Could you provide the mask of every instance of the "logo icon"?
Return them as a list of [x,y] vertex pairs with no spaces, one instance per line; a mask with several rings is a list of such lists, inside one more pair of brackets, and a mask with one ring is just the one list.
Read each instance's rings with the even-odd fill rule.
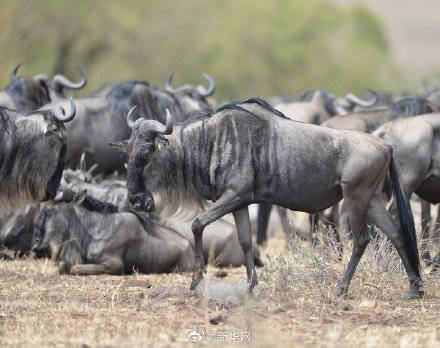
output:
[[193,343],[198,343],[202,341],[204,335],[204,331],[200,329],[198,330],[194,330],[190,332],[187,339],[188,339],[188,342]]

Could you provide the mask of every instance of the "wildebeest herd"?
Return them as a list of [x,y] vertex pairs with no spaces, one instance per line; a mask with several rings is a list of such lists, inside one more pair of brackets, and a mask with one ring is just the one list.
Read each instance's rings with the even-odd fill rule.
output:
[[[423,293],[416,230],[409,200],[414,192],[422,199],[422,246],[429,238],[430,203],[440,202],[440,95],[437,90],[419,97],[380,92],[371,89],[368,95],[361,97],[350,94],[340,98],[321,88],[303,92],[298,101],[277,97],[266,100],[258,98],[226,102],[218,106],[212,97],[216,86],[212,77],[203,74],[209,85],[172,87],[172,73],[162,89],[143,80],[111,82],[86,98],[72,98],[66,91],[86,87],[88,77],[80,67],[81,81],[73,82],[61,75],[18,76],[21,63],[11,71],[11,82],[0,94],[0,125],[2,132],[0,155],[2,219],[0,235],[3,257],[19,257],[31,251],[41,257],[50,257],[58,263],[60,272],[74,275],[178,272],[193,271],[191,289],[195,289],[202,280],[207,261],[219,266],[246,266],[250,292],[257,282],[256,266],[262,266],[259,248],[267,239],[268,220],[272,205],[277,205],[288,244],[294,242],[285,209],[311,213],[310,237],[314,235],[319,219],[331,226],[338,241],[340,231],[345,230],[353,240],[352,254],[339,288],[339,294],[345,294],[359,262],[376,229],[367,228],[372,223],[389,238],[399,254],[409,278],[409,298],[419,298]],[[422,257],[426,264],[437,266],[440,260],[424,249]],[[258,217],[251,220],[248,208],[252,204],[259,204]],[[257,246],[253,245],[253,229],[257,236]]]

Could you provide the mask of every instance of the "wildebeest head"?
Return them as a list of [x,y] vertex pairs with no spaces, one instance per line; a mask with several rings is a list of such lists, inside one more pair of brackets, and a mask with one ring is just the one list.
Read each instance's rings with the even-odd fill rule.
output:
[[372,107],[377,104],[378,98],[378,93],[369,87],[369,91],[373,94],[372,98],[368,100],[364,100],[350,93],[343,98],[338,98],[333,94],[329,94],[324,88],[320,88],[314,91],[312,90],[305,90],[301,95],[299,100],[303,101],[307,100],[308,96],[311,95],[310,101],[316,104],[323,106],[326,110],[330,116],[341,115],[347,114],[353,111],[356,106],[368,107]]
[[173,72],[169,77],[165,85],[166,90],[174,95],[178,100],[182,108],[184,113],[188,115],[195,111],[203,109],[212,109],[207,99],[210,96],[214,93],[216,85],[212,77],[205,73],[204,72],[203,77],[208,80],[209,84],[208,89],[201,85],[196,86],[187,84],[174,89],[171,84],[174,74]]
[[11,71],[11,83],[6,87],[4,91],[0,91],[0,104],[9,108],[17,110],[21,110],[29,112],[35,110],[48,103],[65,97],[64,89],[79,89],[84,87],[87,82],[87,77],[82,69],[77,67],[82,77],[81,81],[77,83],[72,82],[62,75],[57,75],[51,80],[45,74],[40,74],[33,77],[27,76],[17,76],[18,70],[22,64],[22,61]]
[[[156,150],[161,150],[161,147],[166,146],[168,142],[164,135],[170,135],[173,130],[171,115],[168,109],[166,109],[167,116],[165,125],[155,120],[146,120],[142,118],[136,120],[133,116],[135,107],[133,107],[127,115],[127,120],[128,124],[132,130],[132,134],[130,140],[126,143],[121,142],[119,149],[126,152],[128,157],[128,162],[127,169],[133,173],[142,173],[145,166],[147,166]],[[153,212],[155,209],[154,199],[150,192],[145,189],[143,182],[133,181],[132,179],[136,175],[132,175],[127,178],[127,188],[129,192],[128,198],[130,202],[136,210],[141,210],[149,212]]]
[[66,140],[64,123],[72,120],[76,113],[75,103],[71,97],[71,111],[67,114],[61,106],[51,110],[42,110],[25,114],[0,107],[0,114],[4,129],[1,139],[2,145],[0,149],[1,154],[0,171],[2,182],[0,193],[0,208],[5,209],[12,207],[18,207],[27,202],[37,202],[52,199],[56,194],[64,167],[66,147]]

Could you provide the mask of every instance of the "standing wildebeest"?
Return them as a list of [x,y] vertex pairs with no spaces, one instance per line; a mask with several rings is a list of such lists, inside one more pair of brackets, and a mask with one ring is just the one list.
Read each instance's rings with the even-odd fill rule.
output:
[[[379,127],[389,121],[403,117],[413,116],[435,112],[439,109],[426,99],[420,98],[405,98],[393,104],[388,108],[382,108],[378,110],[366,111],[356,113],[348,115],[338,115],[326,121],[323,126],[335,129],[355,130],[368,133],[371,133]],[[340,222],[342,227],[349,231],[348,221],[346,215],[342,215]],[[335,206],[333,210],[333,224],[337,226],[337,207]],[[424,219],[422,219],[422,223],[424,223]]]
[[[391,240],[399,253],[408,275],[410,284],[410,298],[419,297],[422,283],[419,271],[419,259],[413,218],[409,203],[399,184],[391,147],[376,137],[359,132],[343,131],[292,121],[260,99],[250,99],[243,102],[233,102],[222,106],[214,113],[205,114],[185,123],[174,132],[171,117],[168,111],[166,126],[157,121],[141,119],[134,121],[130,112],[127,120],[133,131],[127,149],[128,158],[127,181],[130,202],[135,209],[167,215],[173,214],[179,209],[189,209],[199,213],[192,225],[195,243],[196,265],[191,286],[193,290],[203,277],[205,269],[202,240],[203,231],[206,226],[232,211],[237,227],[239,241],[245,254],[248,279],[251,288],[258,282],[253,260],[248,205],[254,203],[270,203],[293,210],[315,213],[332,206],[344,198],[353,232],[353,251],[349,264],[339,288],[341,294],[346,292],[359,262],[370,239],[366,224],[367,215]],[[386,209],[381,187],[389,171],[397,199],[400,223],[396,224]]]
[[33,203],[52,199],[56,194],[61,178],[64,165],[66,148],[65,129],[64,123],[70,121],[74,118],[76,111],[74,102],[71,97],[71,110],[67,116],[63,108],[59,107],[53,111],[49,110],[35,111],[27,114],[0,107],[0,125],[2,129],[0,141],[0,175],[2,179],[0,187],[0,209],[7,209],[13,207],[19,207],[29,202]]
[[434,112],[438,110],[437,107],[427,100],[422,98],[404,98],[388,108],[383,108],[376,110],[366,111],[345,115],[339,115],[332,118],[323,123],[323,126],[336,129],[355,130],[370,133],[383,124],[394,119],[403,117],[412,116]]
[[67,166],[75,169],[79,164],[82,153],[86,153],[88,165],[98,164],[98,170],[108,174],[117,171],[124,171],[125,156],[121,155],[117,150],[107,146],[107,142],[126,140],[130,139],[131,131],[127,124],[126,115],[132,106],[137,105],[142,111],[143,117],[164,122],[164,114],[166,108],[170,109],[179,121],[185,120],[191,112],[210,107],[199,93],[194,91],[187,95],[184,86],[173,92],[162,90],[144,81],[125,81],[104,89],[93,97],[77,99],[78,117],[67,127],[68,137]]
[[36,220],[32,241],[32,250],[39,252],[49,251],[53,259],[60,262],[59,267],[60,273],[68,273],[76,275],[115,274],[131,273],[135,270],[144,273],[159,273],[176,271],[187,271],[192,268],[194,258],[192,249],[188,241],[170,229],[155,224],[142,221],[134,214],[126,212],[120,212],[116,206],[96,200],[83,193],[73,199],[73,203],[59,203],[42,211]]
[[[398,158],[397,165],[400,174],[401,182],[403,188],[409,197],[415,192],[419,196],[428,202],[435,204],[440,203],[440,113],[433,113],[414,117],[404,118],[392,121],[385,124],[376,130],[373,134],[379,137],[392,146]],[[426,226],[422,229],[422,244],[426,241],[428,229]],[[425,245],[423,258],[427,261],[430,262],[430,256]],[[395,202],[392,201],[394,206],[395,209]],[[422,223],[424,220],[422,216]]]
[[51,80],[45,75],[41,74],[34,77],[24,76],[17,77],[17,72],[22,63],[20,63],[11,71],[11,83],[2,91],[0,91],[0,105],[16,110],[20,110],[28,112],[35,110],[52,101],[57,101],[66,97],[64,90],[65,88],[77,90],[85,87],[87,83],[87,77],[80,67],[77,68],[82,77],[81,81],[77,83],[72,82],[62,75],[57,75]]
[[194,111],[206,109],[206,108],[211,109],[211,108],[207,99],[210,96],[214,93],[216,85],[213,79],[207,74],[203,72],[203,77],[208,80],[209,84],[208,90],[201,85],[195,86],[187,84],[174,89],[171,84],[174,74],[173,72],[169,77],[165,85],[166,90],[171,93],[177,98],[184,113],[188,115]]
[[337,98],[333,95],[331,95],[324,89],[320,88],[313,92],[310,101],[305,100],[306,96],[312,91],[307,90],[302,94],[300,102],[295,102],[281,103],[275,106],[276,109],[283,113],[288,117],[293,120],[304,122],[317,125],[321,124],[333,116],[340,114],[346,114],[352,111],[356,105],[361,105],[365,107],[373,107],[377,101],[377,94],[374,90],[370,89],[373,95],[372,100],[362,100],[352,94],[347,94],[346,98]]

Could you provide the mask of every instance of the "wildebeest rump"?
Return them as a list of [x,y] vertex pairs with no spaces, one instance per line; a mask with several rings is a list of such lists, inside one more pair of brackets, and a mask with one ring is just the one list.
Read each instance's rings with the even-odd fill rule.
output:
[[143,223],[136,215],[126,212],[120,212],[116,206],[96,200],[83,194],[74,198],[73,202],[56,204],[43,210],[37,219],[34,230],[32,242],[32,249],[39,252],[49,249],[52,259],[59,261],[59,273],[68,273],[76,275],[109,274],[122,274],[137,271],[144,273],[160,273],[176,271],[189,271],[192,267],[194,258],[192,248],[188,241],[170,229],[150,223]]
[[0,107],[0,126],[2,130],[0,140],[0,175],[2,179],[0,186],[0,209],[5,210],[12,208],[18,208],[28,203],[34,203],[51,199],[56,195],[64,166],[66,148],[65,129],[64,123],[73,120],[76,111],[73,99],[70,100],[71,110],[67,116],[60,106],[54,110],[37,111],[27,114]]
[[[376,130],[373,134],[379,137],[392,146],[398,158],[397,165],[400,175],[401,185],[410,198],[414,192],[419,196],[428,202],[435,204],[440,203],[440,113],[433,113],[414,117],[404,118],[388,122]],[[424,227],[423,232],[423,241],[426,241],[428,229]],[[423,256],[428,261],[429,259],[429,253]],[[394,197],[391,202],[395,206]],[[423,250],[427,250],[425,245]]]
[[[170,215],[181,209],[190,209],[198,215],[192,225],[195,242],[196,266],[193,275],[192,289],[200,282],[205,268],[203,254],[202,235],[205,227],[228,213],[232,212],[237,226],[239,241],[246,256],[248,280],[252,287],[257,281],[251,249],[252,243],[248,210],[247,206],[252,203],[270,203],[294,210],[314,213],[330,207],[344,197],[354,235],[353,253],[340,288],[341,293],[346,292],[357,265],[369,241],[366,223],[367,215],[389,236],[401,256],[410,281],[410,296],[418,297],[421,284],[418,253],[413,219],[408,200],[401,190],[398,181],[391,147],[375,137],[364,133],[335,130],[290,120],[260,99],[250,99],[243,102],[232,102],[221,107],[213,114],[201,115],[174,130],[169,113],[166,126],[158,122],[148,120],[135,122],[129,113],[128,122],[133,130],[128,146],[128,166],[127,187],[129,191],[129,200],[135,209]],[[390,173],[399,205],[399,224],[395,225],[391,216],[386,210],[381,186],[388,171]]]

